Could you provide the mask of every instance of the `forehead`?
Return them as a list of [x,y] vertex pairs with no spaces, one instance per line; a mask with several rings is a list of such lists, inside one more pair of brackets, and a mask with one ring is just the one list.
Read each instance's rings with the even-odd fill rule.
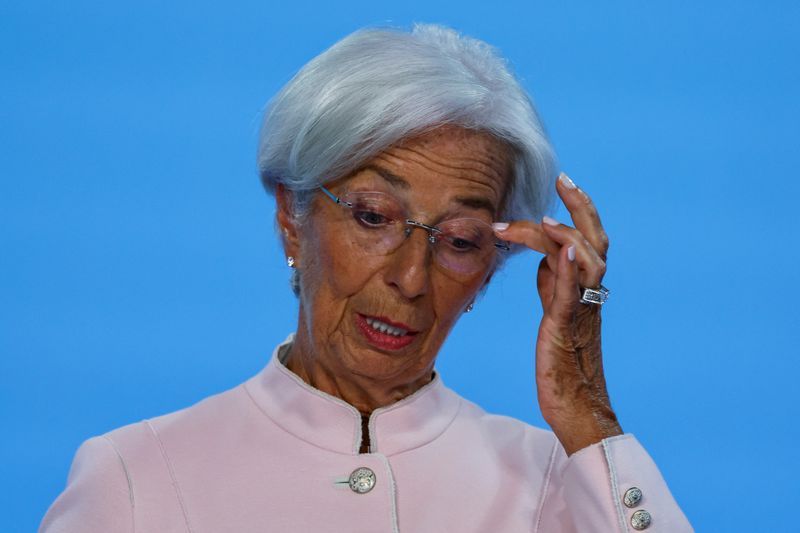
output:
[[359,181],[385,182],[388,187],[411,197],[416,201],[436,201],[440,204],[461,203],[468,207],[487,207],[493,214],[498,211],[504,198],[510,173],[510,150],[506,145],[487,133],[457,127],[447,126],[405,140],[386,150],[367,163],[354,177]]

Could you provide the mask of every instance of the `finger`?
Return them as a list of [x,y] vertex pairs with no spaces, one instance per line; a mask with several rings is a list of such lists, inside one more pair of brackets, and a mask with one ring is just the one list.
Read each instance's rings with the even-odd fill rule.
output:
[[496,223],[492,225],[496,235],[501,239],[513,243],[523,245],[531,249],[544,254],[552,254],[557,255],[561,247],[558,243],[554,242],[550,236],[542,229],[541,224],[526,220],[521,220],[509,223]]
[[564,245],[558,255],[558,269],[556,273],[552,302],[547,312],[554,321],[559,325],[566,328],[570,326],[578,304],[579,295],[578,282],[578,267],[576,261],[576,248],[572,245]]
[[542,226],[544,231],[555,241],[562,245],[573,245],[576,249],[576,259],[579,269],[579,283],[585,287],[599,287],[606,270],[606,264],[594,248],[579,231],[563,224],[549,217],[544,217]]
[[557,191],[569,212],[576,229],[582,233],[601,258],[606,259],[609,245],[609,241],[600,219],[599,214],[592,200],[582,189],[578,188],[566,174],[562,172],[557,181]]
[[552,240],[543,230],[541,224],[525,220],[521,220],[509,223],[496,223],[492,225],[496,235],[501,239],[513,243],[523,245],[535,251],[545,254],[548,263],[551,269],[555,272],[557,263],[557,258],[561,245]]

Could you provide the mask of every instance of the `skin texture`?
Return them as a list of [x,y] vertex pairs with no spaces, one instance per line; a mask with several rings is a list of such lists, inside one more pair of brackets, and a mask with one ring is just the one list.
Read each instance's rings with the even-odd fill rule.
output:
[[[278,188],[278,222],[282,229],[286,256],[293,256],[302,281],[297,333],[286,366],[313,387],[345,400],[361,412],[365,423],[371,411],[408,396],[430,381],[437,353],[458,318],[492,276],[491,268],[466,276],[456,276],[440,268],[434,261],[426,232],[416,228],[397,250],[387,256],[370,255],[346,237],[346,225],[353,215],[321,194],[315,196],[309,215],[300,221],[292,212],[290,192]],[[500,236],[546,254],[538,272],[538,288],[545,311],[538,335],[536,375],[541,411],[569,453],[621,431],[608,401],[602,370],[599,307],[578,304],[578,285],[597,287],[604,272],[607,241],[591,201],[579,188],[570,189],[561,181],[558,187],[578,229],[523,221],[513,222]],[[361,169],[326,186],[336,195],[356,190],[389,192],[407,205],[411,219],[433,225],[452,218],[473,217],[493,223],[504,199],[509,173],[509,153],[504,145],[486,134],[448,126],[410,139],[381,153]],[[357,314],[387,318],[417,331],[413,343],[399,350],[381,350],[368,343],[357,324]],[[575,261],[568,259],[569,246],[575,246]],[[366,439],[361,452],[369,451]]]

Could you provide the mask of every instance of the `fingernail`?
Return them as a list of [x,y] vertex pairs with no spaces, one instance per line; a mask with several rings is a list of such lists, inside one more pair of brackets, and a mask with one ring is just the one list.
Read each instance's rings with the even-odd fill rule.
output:
[[558,226],[560,223],[556,220],[550,217],[545,215],[544,217],[543,215],[542,221],[546,224],[553,226]]
[[577,188],[574,182],[563,172],[561,172],[558,179],[567,189],[575,189]]
[[500,232],[507,230],[509,226],[509,223],[501,222],[496,222],[492,224],[493,231],[494,230]]
[[567,252],[568,260],[571,262],[575,260],[575,247],[574,245],[570,245],[567,250]]

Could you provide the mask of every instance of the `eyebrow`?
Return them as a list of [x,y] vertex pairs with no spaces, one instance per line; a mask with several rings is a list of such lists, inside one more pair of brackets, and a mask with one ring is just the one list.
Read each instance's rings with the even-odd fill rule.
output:
[[488,211],[494,220],[495,210],[494,206],[488,199],[481,197],[456,197],[455,200],[461,204],[467,207],[474,209],[483,209]]
[[[495,215],[495,208],[492,202],[484,197],[476,197],[458,196],[454,200],[463,206],[475,209],[482,209],[488,211],[493,219]],[[391,172],[386,169],[376,165],[371,164],[362,168],[370,170],[376,173],[393,186],[406,190],[410,189],[410,184],[403,178]]]

